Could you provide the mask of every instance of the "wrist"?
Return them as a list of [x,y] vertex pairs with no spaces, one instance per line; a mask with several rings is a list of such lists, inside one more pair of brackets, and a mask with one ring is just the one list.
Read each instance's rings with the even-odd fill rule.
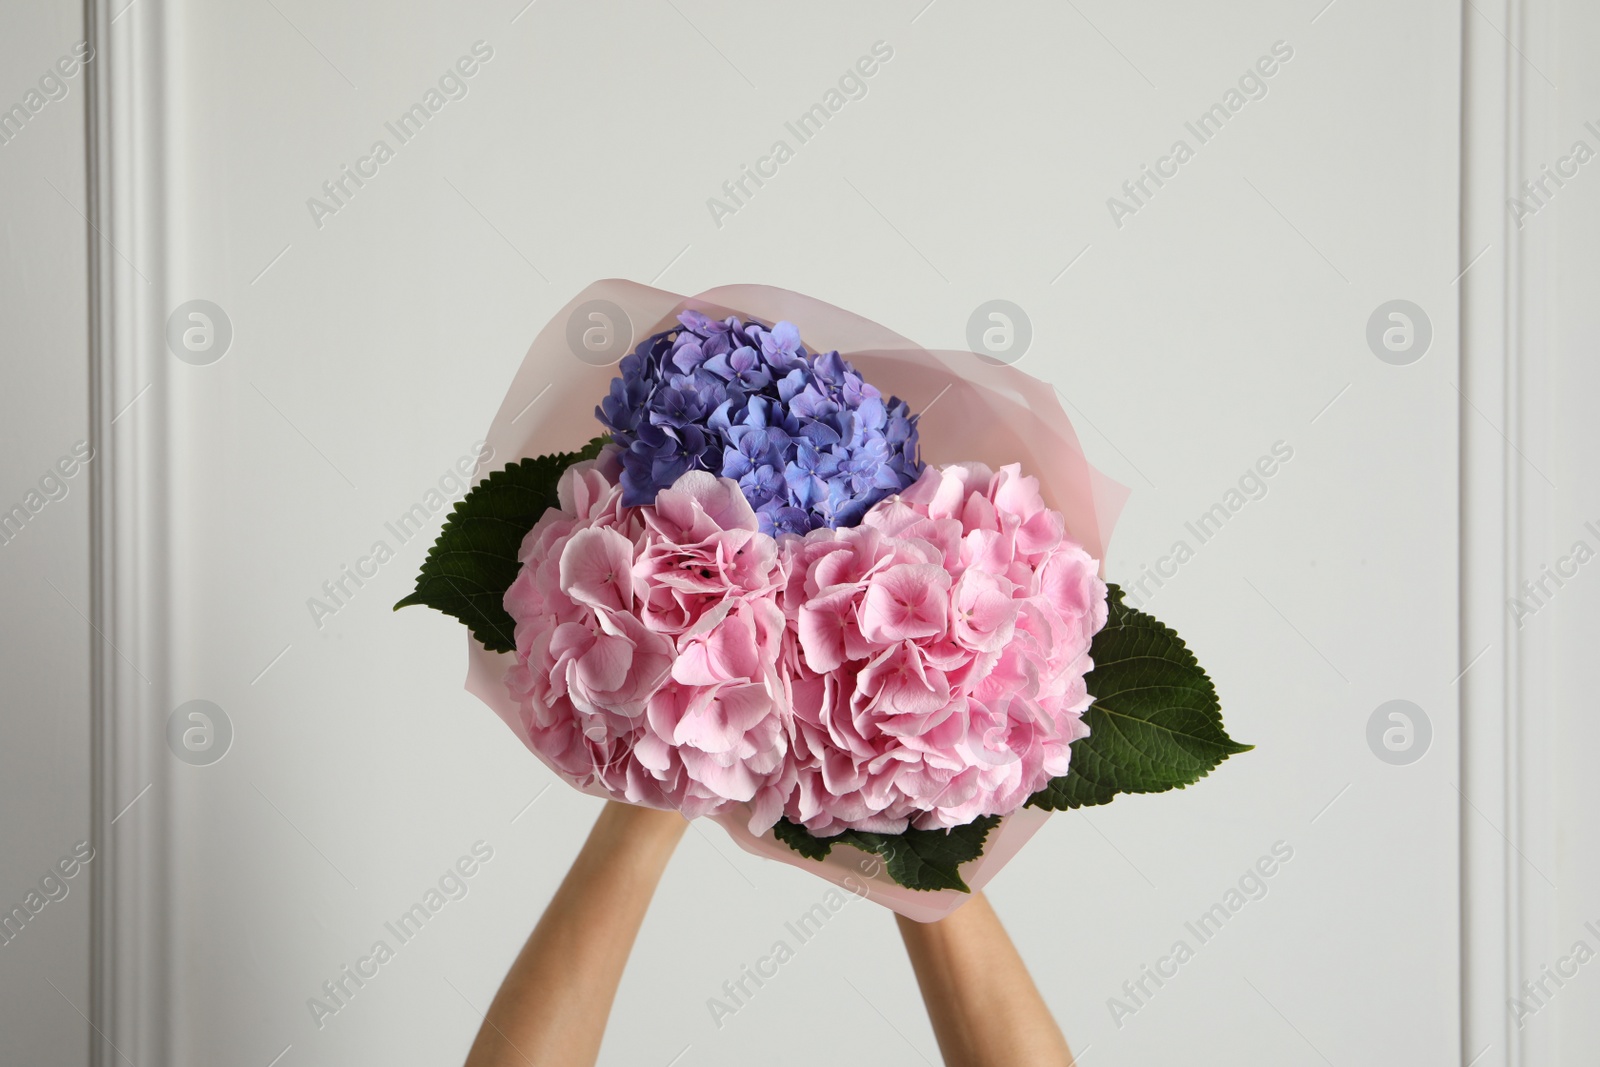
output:
[[594,834],[614,838],[636,847],[660,846],[670,853],[687,829],[688,823],[680,813],[649,808],[607,800],[596,822]]

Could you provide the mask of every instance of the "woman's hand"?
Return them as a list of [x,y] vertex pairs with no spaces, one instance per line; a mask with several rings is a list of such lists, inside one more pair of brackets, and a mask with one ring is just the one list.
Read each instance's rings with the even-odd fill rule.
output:
[[[657,884],[688,824],[679,814],[607,802],[574,863],[503,982],[472,1047],[465,1067],[593,1067],[621,975]],[[987,898],[980,893],[948,917],[926,925],[896,916],[947,1067],[1071,1067],[1073,1061],[1067,1044]]]
[[590,1067],[595,1063],[618,984],[641,923],[666,864],[688,825],[680,814],[607,802],[573,865],[507,975],[488,1012],[467,1059],[465,1067]]
[[981,892],[945,918],[926,924],[895,916],[947,1067],[1072,1067],[1073,1058],[1063,1036],[987,898]]

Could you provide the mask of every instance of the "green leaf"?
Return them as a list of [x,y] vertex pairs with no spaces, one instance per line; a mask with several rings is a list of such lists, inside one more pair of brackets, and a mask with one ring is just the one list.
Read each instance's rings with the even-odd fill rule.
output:
[[776,838],[806,858],[820,861],[828,855],[837,838],[820,839],[814,837],[803,827],[782,817],[772,829]]
[[1177,634],[1156,619],[1124,604],[1120,587],[1108,586],[1108,622],[1092,641],[1091,654],[1095,664],[1085,681],[1095,700],[1083,717],[1091,734],[1073,743],[1069,773],[1054,779],[1030,798],[1027,805],[1056,810],[1106,804],[1120,793],[1152,793],[1185,787],[1205,776],[1226,758],[1254,747],[1233,741],[1224,729],[1214,685]]
[[852,830],[827,838],[815,838],[800,825],[781,819],[774,827],[775,837],[806,858],[817,860],[825,858],[835,844],[844,844],[884,857],[886,870],[895,882],[912,890],[931,891],[951,889],[970,893],[970,889],[958,874],[960,865],[981,855],[987,834],[1001,821],[999,815],[982,816],[968,824],[947,830],[908,830],[898,834],[883,834]]
[[479,642],[492,652],[514,651],[514,622],[503,606],[504,595],[519,573],[518,551],[523,538],[548,508],[557,505],[556,487],[562,473],[575,462],[595,458],[610,437],[593,438],[581,451],[523,459],[489,475],[456,504],[423,564],[413,593],[396,603],[395,610],[413,604],[427,605],[463,621]]

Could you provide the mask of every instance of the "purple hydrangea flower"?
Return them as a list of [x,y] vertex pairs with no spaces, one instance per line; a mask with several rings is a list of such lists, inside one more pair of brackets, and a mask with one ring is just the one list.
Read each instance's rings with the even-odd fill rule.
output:
[[797,327],[785,321],[770,327],[732,317],[719,322],[691,309],[679,315],[680,328],[653,335],[624,358],[596,415],[623,448],[623,503],[628,506],[653,504],[657,493],[689,470],[705,470],[737,481],[768,534],[855,525],[873,504],[912,485],[924,468],[918,456],[917,418],[899,398],[884,399],[838,352],[812,353],[802,345]]

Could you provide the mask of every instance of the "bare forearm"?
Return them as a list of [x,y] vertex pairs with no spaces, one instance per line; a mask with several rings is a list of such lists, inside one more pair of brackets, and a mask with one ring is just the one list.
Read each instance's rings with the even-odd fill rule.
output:
[[679,814],[607,803],[587,841],[497,993],[466,1062],[466,1067],[588,1067],[595,1062],[616,990],[635,939],[667,861],[687,825]]
[[1073,1060],[1065,1040],[987,898],[980,893],[945,919],[923,925],[897,915],[897,921],[947,1067],[995,1067],[1026,1063],[1033,1067],[1071,1067]]

